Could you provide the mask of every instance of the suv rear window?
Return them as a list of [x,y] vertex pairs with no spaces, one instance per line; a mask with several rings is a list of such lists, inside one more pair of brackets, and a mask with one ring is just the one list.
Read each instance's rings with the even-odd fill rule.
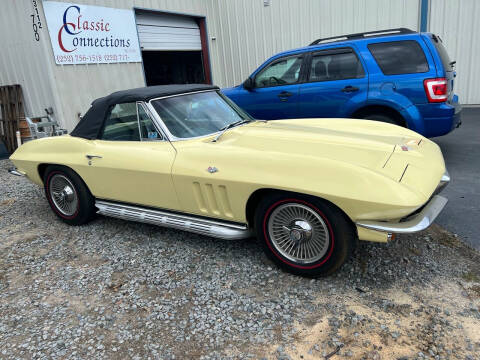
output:
[[441,59],[445,71],[453,71],[453,66],[452,66],[450,58],[446,50],[440,37],[436,35],[432,35],[432,41]]
[[342,52],[332,53],[332,51],[328,50],[314,54],[312,58],[309,79],[310,82],[362,78],[365,76],[364,70],[358,58],[352,50],[347,49]]
[[375,43],[369,44],[368,47],[380,68],[385,75],[392,75],[416,73],[423,73],[429,71],[429,66],[424,53],[417,41],[411,40],[405,40],[407,41],[402,41]]

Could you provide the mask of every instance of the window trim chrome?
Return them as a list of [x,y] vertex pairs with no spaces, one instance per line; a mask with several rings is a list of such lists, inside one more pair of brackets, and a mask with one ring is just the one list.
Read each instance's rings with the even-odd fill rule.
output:
[[[139,129],[140,141],[143,142],[155,142],[166,141],[168,140],[163,130],[159,125],[155,119],[155,118],[145,102],[141,101],[137,101],[136,103],[137,107],[137,121]],[[143,139],[142,134],[140,126],[140,121],[138,109],[138,106],[141,106],[144,110],[148,117],[149,116],[154,126],[157,131],[161,136],[161,138],[159,139]]]

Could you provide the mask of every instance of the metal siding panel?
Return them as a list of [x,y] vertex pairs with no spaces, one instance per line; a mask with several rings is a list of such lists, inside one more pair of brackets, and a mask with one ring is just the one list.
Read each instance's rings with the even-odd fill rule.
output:
[[33,36],[32,21],[29,15],[34,12],[32,2],[28,0],[20,0],[11,3],[7,6],[3,6],[0,15],[0,46],[3,50],[0,54],[0,85],[21,84],[23,93],[26,115],[44,115],[44,108],[51,106],[55,108],[49,75],[49,60],[44,56],[45,50],[42,42],[49,41],[45,26],[45,21],[41,13],[41,18],[43,29],[39,29],[40,41],[35,41]]
[[219,24],[211,35],[217,38],[213,44],[219,51],[214,55],[219,58],[212,62],[223,67],[221,69],[213,68],[216,85],[225,86],[232,86],[241,82],[266,59],[278,52],[306,45],[316,38],[355,32],[395,27],[408,27],[414,30],[418,29],[419,9],[419,0],[338,0],[334,2],[329,0],[305,0],[301,2],[294,2],[287,0],[272,0],[269,6],[263,7],[263,1],[231,0],[211,0],[212,6],[207,9],[207,24],[212,21]]
[[436,0],[430,2],[429,27],[429,31],[440,36],[442,39],[451,59],[457,61],[456,68],[458,75],[455,80],[455,93],[459,95],[461,104],[480,104],[480,90],[477,85],[480,81],[480,73],[476,70],[477,60],[480,56],[480,38],[479,31],[474,30],[478,28],[478,24],[480,17],[480,5],[477,0]]

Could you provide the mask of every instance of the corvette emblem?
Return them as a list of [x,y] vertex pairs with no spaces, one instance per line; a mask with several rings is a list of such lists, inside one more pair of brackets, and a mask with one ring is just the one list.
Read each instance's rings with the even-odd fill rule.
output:
[[207,169],[208,172],[210,173],[214,173],[218,172],[218,169],[215,167],[209,166]]

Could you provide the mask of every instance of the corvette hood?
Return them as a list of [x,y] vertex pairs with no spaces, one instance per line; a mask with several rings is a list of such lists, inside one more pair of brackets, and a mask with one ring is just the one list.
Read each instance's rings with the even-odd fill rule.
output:
[[276,152],[280,157],[283,152],[290,155],[296,154],[313,158],[320,157],[345,162],[373,169],[383,168],[397,146],[418,142],[422,137],[416,133],[400,127],[367,120],[363,121],[348,119],[297,119],[265,122],[256,122],[236,129],[224,135],[225,144],[263,151]]
[[441,151],[435,143],[408,129],[390,124],[366,120],[332,118],[334,119],[303,119],[257,122],[233,129],[225,134],[221,141],[227,147],[242,147],[244,154],[250,153],[254,157],[259,153],[274,159],[284,158],[294,164],[296,160],[304,160],[308,157],[311,164],[315,164],[316,160],[323,159],[346,163],[373,171],[422,193],[426,196],[430,196],[438,184],[439,179],[446,169]]

